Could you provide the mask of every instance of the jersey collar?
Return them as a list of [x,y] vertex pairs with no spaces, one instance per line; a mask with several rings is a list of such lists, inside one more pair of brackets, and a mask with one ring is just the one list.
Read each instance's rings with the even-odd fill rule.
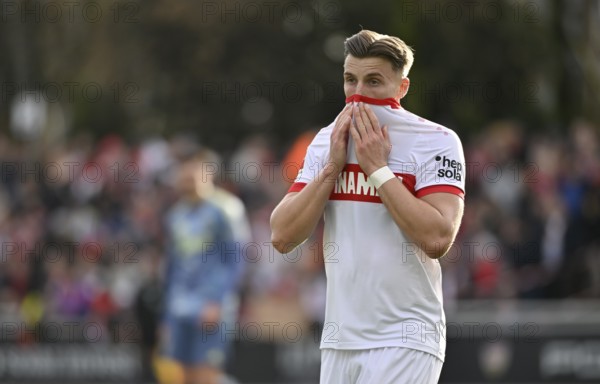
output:
[[400,109],[400,103],[396,99],[392,98],[378,99],[365,96],[363,95],[355,94],[345,99],[345,103],[356,102],[363,102],[369,104],[380,105],[385,106],[389,106],[393,109]]

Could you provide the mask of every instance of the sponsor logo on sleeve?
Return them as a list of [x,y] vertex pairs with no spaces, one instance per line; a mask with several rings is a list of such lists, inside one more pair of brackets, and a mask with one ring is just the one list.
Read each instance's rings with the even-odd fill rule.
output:
[[446,156],[439,156],[439,155],[434,158],[438,164],[436,167],[437,169],[437,176],[441,178],[458,181],[462,181],[463,164],[457,161]]

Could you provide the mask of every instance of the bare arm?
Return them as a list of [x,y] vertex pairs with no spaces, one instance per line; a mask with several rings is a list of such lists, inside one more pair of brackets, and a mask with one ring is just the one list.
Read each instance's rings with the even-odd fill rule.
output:
[[272,233],[271,241],[276,249],[283,254],[289,252],[307,239],[313,231],[324,211],[325,207],[336,181],[346,162],[349,133],[352,109],[349,103],[339,114],[331,134],[329,158],[325,166],[320,170],[315,179],[310,182],[299,192],[288,193],[277,206],[272,213],[270,221]]
[[[464,210],[464,202],[461,197],[448,193],[433,193],[420,199],[414,196],[397,178],[386,181],[377,191],[397,226],[431,258],[438,258],[444,255],[452,244],[456,236]],[[376,170],[387,165],[387,161],[391,149],[391,145],[386,127],[381,128],[375,115],[369,108],[361,103],[360,107],[355,107],[354,113],[356,124],[352,125],[350,132],[356,144],[356,152],[359,163],[364,172],[370,175]]]
[[321,171],[316,179],[309,183],[299,192],[291,192],[286,195],[273,211],[271,217],[270,222],[272,233],[271,239],[274,246],[280,253],[286,253],[291,251],[307,239],[312,233],[323,213],[330,194],[335,184],[338,173],[333,165],[328,165]]
[[425,196],[420,199],[415,197],[398,179],[392,179],[381,186],[378,192],[394,221],[405,234],[431,258],[438,258],[446,254],[454,241],[460,225],[464,207],[464,202],[461,197],[448,193],[434,193]]

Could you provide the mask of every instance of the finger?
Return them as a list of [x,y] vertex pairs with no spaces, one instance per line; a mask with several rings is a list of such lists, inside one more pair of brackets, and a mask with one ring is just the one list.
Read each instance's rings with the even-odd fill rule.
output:
[[349,115],[346,114],[338,116],[337,120],[333,128],[332,135],[334,136],[338,134],[338,132],[341,133],[346,132],[349,127],[351,123],[351,118]]
[[342,110],[338,115],[339,118],[341,116],[348,113],[348,111],[351,111],[352,103],[347,103]]
[[340,131],[343,132],[348,130],[352,124],[352,119],[351,115],[346,115],[344,116],[343,116],[340,127]]
[[363,127],[366,127],[367,121],[365,120],[365,116],[363,112],[364,110],[364,103],[360,102],[359,103],[358,102],[354,111],[356,118],[357,122],[361,123]]
[[346,117],[351,122],[352,122],[353,116],[353,109],[351,104],[348,104],[344,109],[343,113],[342,111],[342,116]]
[[364,106],[364,111],[366,116],[365,119],[367,119],[370,123],[372,130],[377,132],[380,130],[380,126],[377,117],[371,108],[367,105]]
[[368,114],[366,110],[369,107],[363,103],[360,107],[360,112],[361,118],[364,124],[365,130],[366,131],[368,135],[376,134],[378,132],[375,132],[374,125],[371,121],[371,117]]
[[359,132],[355,126],[354,123],[350,129],[350,133],[353,139],[357,144],[361,142],[362,140],[362,139]]
[[342,122],[345,116],[349,116],[352,110],[352,109],[350,106],[350,104],[346,104],[346,105],[336,118],[336,125]]
[[365,123],[360,112],[360,107],[358,105],[362,103],[358,103],[353,109],[353,126],[355,126],[358,132],[361,136],[366,138],[368,134],[365,125]]

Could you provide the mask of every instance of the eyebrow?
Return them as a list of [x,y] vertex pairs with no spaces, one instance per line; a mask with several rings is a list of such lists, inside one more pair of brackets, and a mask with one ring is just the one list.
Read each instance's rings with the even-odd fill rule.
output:
[[[380,77],[384,78],[383,74],[382,74],[379,72],[370,72],[364,75],[366,76],[363,77]],[[343,75],[346,76],[357,76],[353,73],[345,71]]]

